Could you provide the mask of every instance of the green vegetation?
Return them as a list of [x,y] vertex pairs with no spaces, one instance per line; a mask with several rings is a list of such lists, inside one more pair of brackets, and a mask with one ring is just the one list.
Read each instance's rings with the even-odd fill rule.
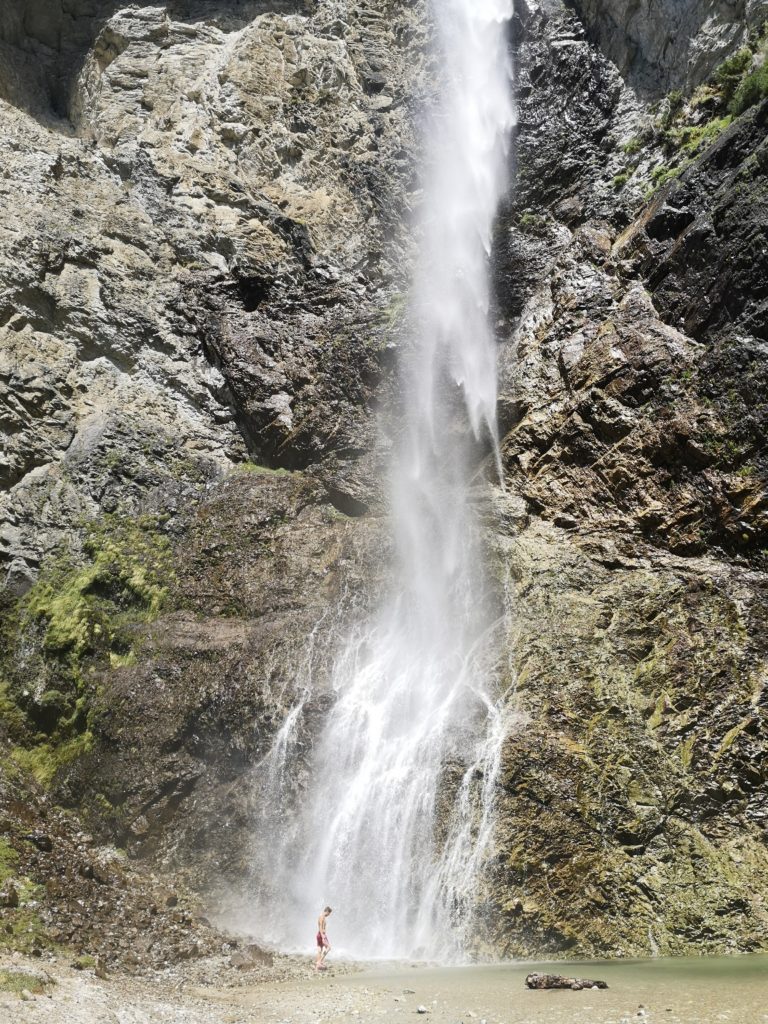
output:
[[96,959],[92,956],[88,954],[84,954],[77,957],[74,961],[72,965],[76,970],[83,970],[96,967]]
[[401,323],[406,313],[408,306],[408,295],[405,293],[395,293],[390,299],[387,305],[379,311],[376,318],[378,323],[382,326],[388,329],[393,329]]
[[742,80],[735,92],[730,107],[732,113],[738,115],[768,96],[768,58],[764,63]]
[[658,697],[655,702],[653,711],[647,722],[648,726],[651,730],[657,729],[663,721],[669,702],[669,696],[664,690]]
[[[43,887],[35,883],[29,878],[18,874],[19,856],[15,849],[4,839],[0,839],[0,883],[11,882],[18,895],[18,906],[3,911],[3,926],[0,930],[0,951],[5,949],[29,952],[36,948],[52,945],[35,908],[43,893]],[[0,992],[4,989],[0,979]]]
[[749,44],[728,58],[717,68],[712,77],[712,84],[718,92],[721,104],[733,115],[739,115],[768,96],[768,21],[749,39]]
[[56,948],[47,934],[45,927],[36,911],[30,906],[22,906],[7,913],[4,920],[4,926],[0,931],[0,950],[9,950],[30,953],[34,950],[44,948]]
[[66,655],[76,662],[83,654],[112,645],[118,631],[116,620],[125,609],[142,610],[149,618],[158,614],[166,595],[166,583],[171,566],[167,540],[156,533],[156,522],[148,517],[139,521],[112,519],[103,525],[91,528],[84,544],[87,563],[78,569],[65,560],[43,575],[24,599],[24,615],[45,625],[44,645],[46,651]]
[[0,719],[8,733],[13,738],[20,736],[24,731],[26,720],[25,716],[9,693],[9,688],[6,682],[0,681]]
[[11,969],[1,969],[0,974],[0,991],[20,995],[25,990],[35,995],[44,993],[47,985],[55,983],[53,981],[47,982],[36,976],[25,972]]
[[681,166],[671,166],[663,164],[656,167],[651,173],[651,179],[658,187],[681,174],[684,168]]
[[666,102],[659,117],[659,123],[663,129],[668,127],[684,107],[684,102],[683,93],[679,90],[673,90],[666,98]]
[[291,475],[291,471],[282,467],[270,467],[255,463],[249,460],[238,464],[234,468],[234,472],[261,474],[265,475],[286,476]]
[[98,669],[122,667],[133,663],[138,624],[154,619],[166,603],[168,583],[174,578],[169,540],[159,531],[160,521],[150,516],[136,520],[113,516],[88,527],[81,556],[63,552],[45,565],[38,581],[23,598],[3,609],[0,618],[0,712],[13,743],[12,762],[31,773],[43,784],[49,784],[61,768],[89,750],[92,744],[91,711]]
[[[719,434],[709,432],[702,435],[702,447],[709,454],[721,465],[726,467],[742,460],[745,453],[744,449],[735,439]],[[747,471],[746,475],[752,475]]]
[[616,175],[612,180],[612,184],[615,189],[619,189],[623,188],[631,176],[631,172],[627,171]]
[[747,716],[736,725],[726,732],[720,745],[714,756],[715,760],[719,760],[733,745],[738,738],[753,721],[752,716]]
[[545,215],[526,210],[518,217],[518,224],[521,230],[528,233],[542,235],[546,233],[548,221]]
[[41,743],[32,747],[15,747],[11,752],[11,757],[15,763],[31,774],[43,785],[50,785],[59,770],[89,751],[92,747],[93,737],[90,729],[86,729],[71,739],[58,743]]
[[[762,29],[750,38],[749,44],[727,58],[713,73],[709,81],[699,86],[687,101],[679,90],[672,91],[657,108],[657,118],[649,139],[632,138],[621,148],[628,157],[641,151],[644,141],[651,142],[653,137],[664,146],[667,163],[654,169],[650,177],[651,186],[644,196],[649,200],[656,190],[680,174],[729,127],[735,117],[768,96],[768,21]],[[625,176],[624,172],[613,179],[614,188],[623,187]]]
[[0,837],[0,886],[8,879],[14,876],[19,859],[19,855],[6,839]]
[[752,63],[752,52],[748,47],[744,47],[723,62],[715,71],[712,77],[714,84],[719,91],[725,106],[730,105],[742,79]]
[[622,152],[627,155],[630,156],[637,154],[642,148],[642,139],[636,136],[631,139],[621,147]]
[[714,141],[732,122],[732,117],[728,115],[721,118],[717,118],[700,125],[686,126],[671,131],[669,135],[679,149],[692,157],[696,155],[703,149]]

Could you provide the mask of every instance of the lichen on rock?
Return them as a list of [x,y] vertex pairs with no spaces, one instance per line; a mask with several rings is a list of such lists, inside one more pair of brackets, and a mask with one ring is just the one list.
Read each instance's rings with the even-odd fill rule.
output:
[[[158,935],[157,961],[213,948],[216,936],[184,909],[156,921],[141,865],[172,874],[215,904],[247,878],[256,800],[250,775],[311,674],[305,721],[307,750],[328,706],[334,643],[386,585],[387,543],[383,468],[397,424],[397,350],[407,336],[412,210],[419,204],[419,121],[440,78],[424,4],[318,2],[9,3],[0,12],[0,376],[4,437],[0,506],[3,653],[0,662],[0,770],[12,793],[0,810],[16,829],[0,852],[0,886],[46,883],[14,808],[26,798],[36,821],[52,813],[64,874],[87,901],[99,870],[140,892],[138,917],[117,896],[92,924],[68,901],[59,935],[51,922],[64,898],[58,882],[36,908],[13,907],[12,935],[67,945],[85,928],[80,950],[128,963],[132,941],[106,942],[108,915]],[[767,946],[766,550],[766,102],[734,103],[759,61],[765,4],[673,4],[627,6],[604,0],[524,0],[511,26],[519,119],[510,196],[497,221],[492,257],[505,489],[479,501],[495,600],[513,609],[503,651],[514,687],[476,948],[491,955],[632,955],[753,950]],[[306,763],[299,763],[289,784],[300,794]]]

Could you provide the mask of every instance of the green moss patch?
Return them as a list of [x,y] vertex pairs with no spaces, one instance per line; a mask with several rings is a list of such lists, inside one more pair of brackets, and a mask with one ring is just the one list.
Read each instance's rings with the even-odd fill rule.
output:
[[65,559],[42,576],[24,600],[23,613],[45,625],[44,646],[47,651],[72,654],[75,658],[108,645],[118,632],[121,613],[128,611],[154,617],[161,609],[167,594],[166,584],[172,570],[168,540],[157,532],[155,519],[146,518],[137,521],[115,519],[91,528],[84,545],[86,564],[76,569]]
[[168,603],[168,589],[174,578],[171,546],[156,517],[132,519],[114,516],[88,527],[81,554],[61,553],[44,566],[36,585],[14,605],[6,605],[0,618],[3,653],[0,657],[0,710],[6,730],[14,745],[12,760],[44,784],[50,783],[62,767],[88,751],[92,743],[90,713],[100,671],[123,668],[133,663],[142,625],[153,620]]
[[731,105],[731,109],[734,114],[740,114],[752,106],[760,102],[768,96],[768,60],[744,78],[736,90]]
[[731,124],[732,119],[729,114],[721,118],[716,118],[699,125],[686,126],[673,130],[670,134],[677,147],[689,156],[693,157],[717,139],[722,132]]
[[74,737],[58,744],[44,743],[29,748],[17,747],[12,750],[11,757],[21,768],[30,773],[43,785],[50,785],[59,770],[90,750],[93,743],[92,733],[88,729]]
[[6,839],[0,837],[0,885],[10,878],[14,876],[19,859],[19,855]]
[[29,954],[41,949],[55,949],[59,948],[51,939],[38,912],[39,903],[44,894],[43,887],[26,877],[15,877],[12,883],[18,895],[18,906],[0,910],[0,950],[18,951]]
[[20,994],[25,990],[34,995],[43,994],[49,985],[55,984],[52,980],[46,981],[35,975],[20,971],[5,969],[0,969],[0,992]]
[[16,951],[28,954],[35,950],[59,948],[51,940],[42,921],[34,907],[28,906],[22,906],[18,908],[4,911],[0,920],[0,950]]
[[242,473],[250,473],[263,475],[284,476],[291,476],[291,471],[282,467],[270,467],[249,461],[236,464],[234,471]]

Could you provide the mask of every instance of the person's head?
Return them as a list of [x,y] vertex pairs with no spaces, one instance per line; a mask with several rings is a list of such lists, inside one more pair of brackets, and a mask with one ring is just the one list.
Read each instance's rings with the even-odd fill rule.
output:
[[324,908],[324,913],[325,915],[329,915],[332,913],[332,909],[329,905]]

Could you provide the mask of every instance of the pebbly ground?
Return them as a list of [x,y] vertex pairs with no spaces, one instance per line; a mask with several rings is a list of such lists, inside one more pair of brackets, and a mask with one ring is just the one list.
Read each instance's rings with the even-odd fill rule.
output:
[[608,991],[528,992],[523,981],[532,964],[441,968],[418,965],[334,963],[325,975],[314,975],[310,958],[282,957],[267,971],[238,974],[214,958],[140,978],[123,976],[99,978],[90,971],[78,971],[62,962],[25,961],[18,957],[0,964],[0,979],[9,971],[25,971],[39,980],[39,994],[0,994],[0,1019],[9,1024],[148,1024],[152,1022],[182,1022],[192,1024],[340,1024],[344,1022],[429,1020],[441,1024],[614,1024],[663,1021],[673,1024],[760,1024],[768,1020],[765,998],[768,957],[641,961],[573,965],[567,970],[608,980]]

